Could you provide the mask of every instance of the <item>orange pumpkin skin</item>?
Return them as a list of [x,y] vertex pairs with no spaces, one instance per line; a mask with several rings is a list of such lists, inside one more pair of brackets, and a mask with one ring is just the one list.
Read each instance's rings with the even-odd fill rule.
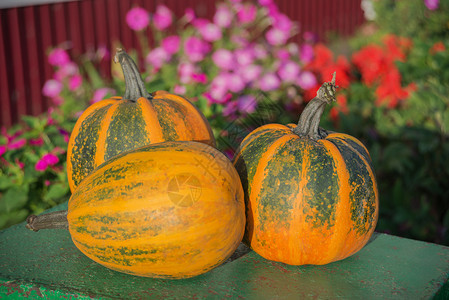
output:
[[72,239],[77,247],[91,259],[113,270],[140,276],[167,278],[186,278],[204,273],[221,264],[235,251],[242,239],[245,225],[245,212],[242,187],[238,175],[231,162],[217,150],[205,144],[194,142],[165,142],[147,146],[118,156],[106,162],[81,182],[69,201],[67,218]]
[[144,88],[143,83],[133,61],[127,54],[119,51],[118,54],[122,55],[121,63],[124,67],[125,80],[127,87],[124,97],[115,97],[97,102],[86,109],[77,121],[69,139],[67,155],[67,167],[68,181],[72,193],[78,184],[99,165],[118,154],[150,144],[166,141],[196,141],[215,146],[215,141],[212,130],[203,114],[187,99],[164,91],[158,91],[150,95]]
[[[296,133],[296,125],[269,124],[256,129],[245,138],[236,153],[234,164],[240,175],[245,194],[247,223],[244,240],[255,252],[267,259],[294,265],[315,264],[320,265],[343,259],[357,252],[367,243],[375,229],[378,217],[378,197],[377,184],[367,149],[356,138],[340,133],[323,134],[324,130],[317,127],[307,136]],[[317,118],[315,112],[309,115]]]

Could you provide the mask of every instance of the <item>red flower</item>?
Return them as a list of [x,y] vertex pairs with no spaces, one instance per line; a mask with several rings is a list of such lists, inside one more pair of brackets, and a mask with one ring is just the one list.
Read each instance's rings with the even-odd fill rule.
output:
[[442,41],[438,41],[440,42],[437,42],[430,48],[429,53],[433,55],[439,52],[442,52],[446,50],[445,46]]

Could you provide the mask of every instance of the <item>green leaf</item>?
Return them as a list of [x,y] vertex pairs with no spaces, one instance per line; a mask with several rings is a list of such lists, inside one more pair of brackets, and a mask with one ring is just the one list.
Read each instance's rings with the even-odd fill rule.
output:
[[67,184],[59,183],[57,183],[50,186],[48,191],[47,194],[44,195],[44,200],[49,201],[54,201],[59,199],[66,195],[69,191],[69,188]]
[[8,213],[4,213],[0,214],[0,229],[2,229],[10,226],[16,224],[25,220],[29,213],[28,210],[24,209],[19,209],[21,210],[16,210]]
[[0,190],[4,190],[10,187],[14,184],[11,178],[4,175],[1,175],[0,178]]
[[28,186],[15,186],[8,189],[2,196],[0,200],[0,213],[9,213],[15,210],[22,208],[26,205],[28,198]]

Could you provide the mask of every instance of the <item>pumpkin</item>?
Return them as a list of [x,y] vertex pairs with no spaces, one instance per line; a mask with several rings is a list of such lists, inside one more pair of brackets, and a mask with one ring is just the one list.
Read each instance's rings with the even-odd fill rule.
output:
[[332,81],[324,83],[319,89],[316,97],[310,101],[301,114],[298,125],[269,124],[259,127],[247,135],[237,150],[233,162],[240,176],[244,188],[247,220],[244,242],[264,258],[293,265],[315,264],[320,265],[343,259],[360,250],[369,240],[375,228],[378,217],[378,192],[375,176],[368,151],[360,141],[350,135],[327,131],[319,126],[320,119],[326,105],[335,100],[335,72]]
[[27,227],[34,230],[52,227],[68,227],[74,244],[88,257],[110,269],[139,276],[166,278],[186,278],[204,273],[219,265],[232,255],[242,240],[245,226],[245,212],[242,188],[239,177],[230,160],[217,150],[205,144],[196,142],[165,142],[150,145],[117,156],[106,162],[82,181],[69,200],[68,211],[29,217]]
[[157,91],[151,94],[147,92],[136,65],[127,53],[120,49],[116,52],[115,61],[120,62],[125,79],[126,89],[123,97],[114,97],[100,101],[87,108],[77,121],[69,139],[67,155],[67,169],[69,185],[72,192],[81,181],[98,166],[109,159],[120,153],[153,143],[157,143],[165,141],[200,141],[215,147],[215,140],[211,129],[204,115],[187,99],[164,91]]

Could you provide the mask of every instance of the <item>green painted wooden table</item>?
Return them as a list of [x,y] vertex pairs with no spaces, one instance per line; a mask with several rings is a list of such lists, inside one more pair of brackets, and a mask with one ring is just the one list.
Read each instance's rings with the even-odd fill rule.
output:
[[[107,299],[113,298],[126,299],[170,299],[174,298],[191,299],[207,298],[212,299],[239,298],[260,299],[298,299],[307,298],[382,299],[386,298],[425,299],[434,298],[449,299],[449,249],[443,246],[381,234],[375,234],[369,243],[359,252],[350,258],[323,266],[291,266],[266,260],[241,245],[235,255],[223,265],[205,274],[194,278],[181,280],[166,280],[137,277],[109,270],[95,263],[83,255],[73,244],[67,230],[48,230],[35,233],[26,229],[23,223],[0,232],[0,298],[69,298],[86,299],[90,298]],[[66,209],[66,204],[57,208]]]

